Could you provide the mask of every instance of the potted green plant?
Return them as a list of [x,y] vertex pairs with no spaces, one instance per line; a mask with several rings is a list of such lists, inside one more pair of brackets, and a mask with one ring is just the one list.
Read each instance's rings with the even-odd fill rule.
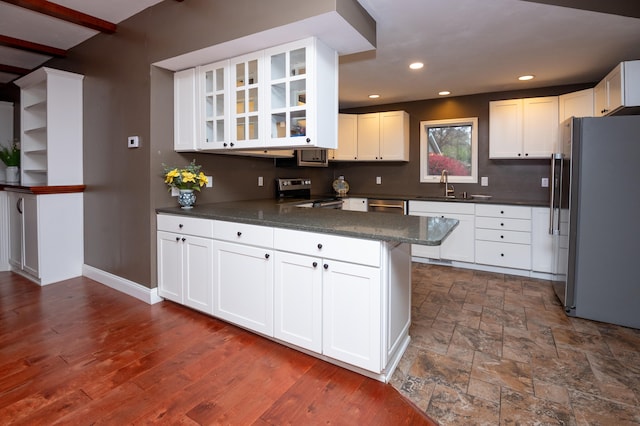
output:
[[7,166],[6,173],[6,183],[15,183],[19,182],[20,149],[16,141],[9,147],[4,146],[0,147],[0,160]]

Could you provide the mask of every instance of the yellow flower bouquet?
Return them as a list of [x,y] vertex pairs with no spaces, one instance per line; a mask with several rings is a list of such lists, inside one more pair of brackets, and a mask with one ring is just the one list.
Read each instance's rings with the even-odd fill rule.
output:
[[202,187],[208,183],[208,179],[201,170],[201,165],[196,165],[194,159],[190,164],[182,168],[173,167],[169,167],[163,164],[164,168],[164,173],[165,183],[169,186],[169,190],[174,187],[180,190],[193,190],[200,191]]

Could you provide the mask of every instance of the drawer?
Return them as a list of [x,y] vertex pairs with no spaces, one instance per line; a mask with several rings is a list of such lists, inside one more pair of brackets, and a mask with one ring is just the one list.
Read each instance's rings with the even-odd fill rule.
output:
[[501,217],[519,219],[531,219],[531,207],[502,205],[492,205],[480,204],[482,205],[476,205],[475,216]]
[[346,262],[379,267],[381,263],[381,255],[380,242],[340,236],[292,230],[288,229],[276,228],[274,231],[274,248],[278,250],[320,257],[320,258],[333,259]]
[[273,229],[272,227],[225,221],[215,221],[215,232],[214,237],[217,239],[244,244],[269,248],[273,248]]
[[430,213],[432,213],[440,215],[448,213],[453,214],[475,214],[475,206],[473,203],[457,202],[441,202],[419,201],[409,200],[409,214]]
[[480,228],[476,230],[476,235],[475,233],[476,240],[481,240],[510,243],[521,244],[531,244],[531,233],[529,232],[510,231],[504,230],[484,229]]
[[476,216],[475,221],[476,229],[482,228],[489,229],[508,230],[512,231],[531,232],[531,221],[523,219],[500,218],[490,217],[480,217]]
[[475,247],[475,263],[511,268],[531,270],[531,246],[529,245],[476,240]]
[[175,233],[198,236],[208,238],[213,238],[214,220],[208,219],[196,218],[178,215],[159,214],[157,217],[157,230],[165,231]]

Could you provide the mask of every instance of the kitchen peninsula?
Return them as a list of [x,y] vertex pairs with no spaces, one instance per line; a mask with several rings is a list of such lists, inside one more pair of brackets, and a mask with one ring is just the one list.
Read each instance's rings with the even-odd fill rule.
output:
[[271,200],[257,200],[196,205],[193,209],[157,208],[158,291],[159,295],[255,332],[286,345],[381,381],[388,381],[409,342],[408,330],[411,318],[411,244],[439,245],[457,225],[458,221],[451,219],[298,207],[293,203],[278,203]]

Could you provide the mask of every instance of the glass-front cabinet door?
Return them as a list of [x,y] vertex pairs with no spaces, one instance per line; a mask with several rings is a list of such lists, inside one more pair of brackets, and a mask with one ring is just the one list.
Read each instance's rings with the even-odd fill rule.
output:
[[199,150],[214,149],[219,149],[228,146],[230,141],[228,112],[229,110],[229,60],[200,66],[198,71],[199,81],[199,110],[201,118],[199,122],[200,127],[197,142]]
[[231,79],[231,131],[230,148],[256,147],[264,144],[264,140],[261,141],[261,125],[260,110],[262,106],[262,95],[261,86],[263,62],[263,52],[259,52],[241,57],[232,59],[230,63]]
[[266,85],[268,93],[266,93],[267,129],[267,144],[272,147],[290,147],[335,148],[337,143],[337,117],[338,113],[337,88],[337,75],[338,65],[336,52],[314,38],[309,38],[265,50]]

